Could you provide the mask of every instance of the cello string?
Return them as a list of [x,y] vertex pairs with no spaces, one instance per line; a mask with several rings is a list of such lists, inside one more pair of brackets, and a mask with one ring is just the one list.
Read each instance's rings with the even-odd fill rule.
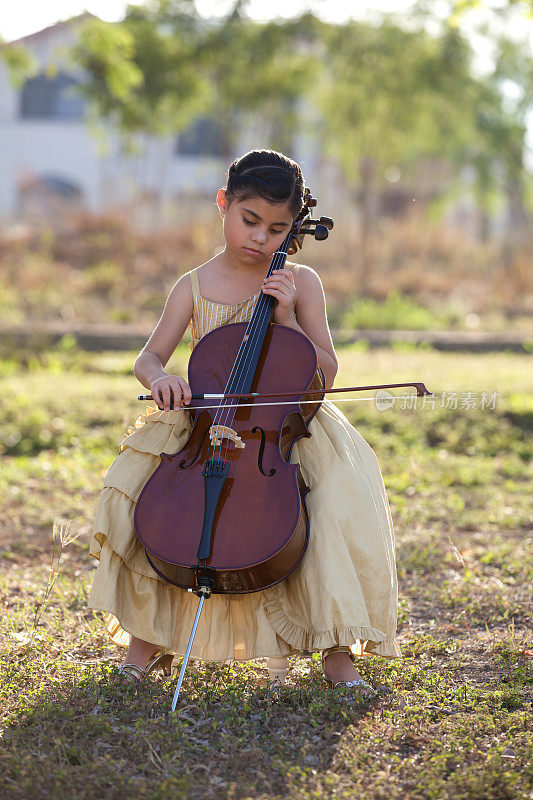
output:
[[[257,329],[260,329],[264,321],[270,314],[272,306],[272,298],[267,295],[261,294],[256,304],[252,318],[246,332],[248,336],[248,342],[253,343],[253,338],[256,334]],[[281,249],[274,252],[271,262],[267,271],[267,277],[271,275],[278,269],[283,268],[292,239],[288,234],[281,247],[286,247],[286,250]],[[223,425],[230,425],[235,416],[236,410],[241,404],[238,402],[225,403],[223,415]],[[248,356],[244,353],[239,366],[246,368],[248,362],[253,358],[254,352],[253,347],[250,346],[248,350]],[[225,443],[224,458],[227,457],[230,439],[226,439]],[[223,440],[221,438],[220,447],[220,457],[222,457]]]
[[[233,393],[230,386],[234,385],[237,394],[240,388],[239,377],[239,369],[244,372],[253,358],[255,350],[254,345],[254,339],[261,328],[262,323],[269,314],[271,304],[267,295],[261,294],[257,302],[245,335],[248,345],[248,349],[243,348],[239,355],[237,366],[232,382],[227,382],[230,389],[228,393]],[[222,424],[228,426],[232,424],[239,403],[234,401],[224,403],[219,416]],[[274,271],[274,268],[278,267],[281,260],[276,252],[271,262],[267,275]],[[221,439],[220,446],[220,453],[219,457],[222,458],[222,453],[223,441],[225,446],[224,453],[226,459],[229,446],[229,439],[225,440]]]
[[[226,392],[231,393],[228,390],[231,383],[235,378],[235,374],[241,365],[244,350],[247,339],[254,335],[254,327],[261,318],[257,317],[254,319],[252,314],[252,319],[250,320],[238,352],[231,372],[226,385]],[[274,263],[274,260],[279,261],[273,257],[266,275],[268,275]],[[259,297],[253,312],[255,313],[258,304],[265,296],[261,296]],[[282,251],[277,250],[273,256],[279,253],[285,254]],[[290,241],[286,244],[290,245]]]
[[[261,295],[254,310],[254,314],[257,309],[257,316],[251,320],[251,324],[247,330],[249,342],[257,334],[254,328],[260,328],[266,318],[271,313],[272,299],[267,295]],[[278,269],[283,268],[292,239],[288,234],[281,247],[287,248],[285,250],[281,249],[274,252],[269,268],[267,272],[267,276],[271,275]],[[233,402],[225,405],[224,425],[230,424],[230,418],[234,419],[237,407],[242,404]],[[229,439],[226,443],[224,456],[227,456],[229,444]],[[253,356],[253,350],[250,346],[248,351],[250,360]],[[243,361],[243,366],[246,366],[246,354]],[[220,447],[220,454],[222,454],[222,441]],[[262,307],[258,305],[262,302]]]
[[[238,379],[239,373],[246,365],[246,345],[248,342],[250,352],[258,320],[260,316],[259,312],[261,307],[256,304],[254,308],[255,316],[247,326],[226,385],[225,393],[232,394],[238,389],[240,384]],[[234,400],[224,398],[220,404],[213,418],[213,424],[227,425],[230,420],[232,408],[237,405]],[[222,458],[222,451],[223,441],[221,438],[220,443],[219,458]],[[216,445],[214,445],[213,458],[216,450]]]
[[[261,294],[257,302],[252,315],[251,325],[248,326],[236,359],[226,386],[226,392],[233,393],[228,391],[228,387],[232,378],[236,372],[236,367],[241,355],[242,347],[247,336],[246,342],[254,335],[253,327],[261,324],[265,319],[265,314],[269,315],[272,307],[272,299],[270,296]],[[272,275],[275,270],[279,268],[283,268],[292,242],[295,237],[291,229],[278,250],[274,251],[269,267],[267,271],[267,276]],[[235,410],[239,404],[234,402],[229,404],[226,402],[220,404],[220,408],[214,416],[214,422],[216,418],[219,425],[220,423],[217,418],[220,413],[220,421],[224,420],[224,424],[235,418]],[[264,297],[267,301],[263,303],[265,311],[260,310],[257,316],[257,321],[253,320],[257,307]],[[223,439],[220,440],[219,458],[222,455]],[[301,211],[309,209],[304,202]],[[225,450],[226,457],[229,445],[227,440]],[[249,348],[250,358],[253,356],[252,348]],[[303,217],[300,223],[300,229],[304,222]]]
[[[258,299],[251,319],[246,330],[233,370],[227,385],[226,392],[233,393],[227,390],[234,378],[238,368],[246,365],[246,355],[243,356],[245,340],[253,342],[253,338],[256,334],[255,328],[260,327],[265,318],[265,315],[270,313],[271,305],[270,298],[266,295],[261,294]],[[287,253],[282,250],[277,250],[273,255],[271,262],[267,271],[267,276],[271,275],[274,271],[282,266],[283,262],[282,256],[286,257]],[[288,234],[282,245],[289,247],[291,239]],[[228,410],[238,405],[234,403],[227,406]],[[249,352],[251,358],[253,354],[251,346],[247,352]]]
[[[252,318],[248,324],[226,384],[224,394],[228,393],[232,394],[231,388],[234,383],[239,370],[243,365],[243,359],[245,352],[246,342],[249,341],[251,334],[253,337],[253,329],[258,317],[254,320],[252,314]],[[230,418],[226,419],[229,409],[234,403],[230,402],[226,399],[222,399],[224,400],[219,404],[217,412],[213,416],[213,425],[218,424],[225,424]],[[215,455],[216,445],[213,445],[213,450],[212,459]],[[257,309],[260,297],[257,302],[254,308],[254,314]],[[269,270],[272,265],[274,258],[269,265]],[[221,444],[219,458],[221,457],[221,453],[222,443]]]
[[[226,386],[226,393],[235,393],[228,390],[233,379],[234,382],[238,370],[245,368],[253,356],[254,351],[251,345],[254,337],[271,310],[271,304],[269,296],[262,293],[258,299],[244,336]],[[227,426],[234,417],[239,403],[234,401],[226,401],[220,404],[219,410],[214,416],[214,422]],[[270,275],[277,269],[283,266],[288,253],[283,250],[276,250],[272,257],[266,276]],[[219,458],[222,458],[222,449],[225,445],[224,457],[226,459],[230,441],[226,439],[224,446],[224,438],[221,438],[219,448]],[[288,249],[292,240],[289,234],[281,245]],[[249,343],[247,352],[244,344]]]
[[[250,340],[255,334],[254,327],[260,326],[265,319],[265,315],[270,314],[272,303],[271,297],[262,294],[257,302],[251,321],[247,329],[235,361],[226,386],[226,392],[231,393],[228,389],[237,372],[238,368],[242,366],[242,355],[244,342]],[[294,236],[289,232],[279,249],[274,252],[266,276],[272,275],[276,269],[283,268],[287,257],[289,248]],[[227,424],[235,415],[235,411],[239,403],[225,401],[221,403],[214,417],[214,424]],[[255,320],[254,315],[261,301],[263,301],[263,309],[260,309]],[[222,456],[223,439],[220,440],[219,457]],[[225,455],[227,455],[229,444],[227,439],[225,449]],[[249,347],[250,359],[253,355],[253,350]],[[244,356],[244,365],[246,365],[246,356]],[[213,457],[215,452],[214,444]]]

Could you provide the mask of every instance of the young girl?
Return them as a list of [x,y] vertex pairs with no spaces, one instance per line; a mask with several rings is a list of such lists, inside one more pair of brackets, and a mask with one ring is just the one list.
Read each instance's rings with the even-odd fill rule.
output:
[[[169,374],[163,369],[190,324],[192,348],[210,330],[228,323],[248,321],[261,291],[276,299],[274,321],[304,333],[312,341],[329,389],[333,385],[338,365],[328,326],[322,284],[315,270],[293,262],[264,280],[272,256],[283,241],[302,206],[304,185],[301,170],[294,161],[272,150],[251,151],[229,166],[227,188],[218,191],[217,205],[223,220],[225,247],[218,255],[181,277],[171,289],[161,319],[134,364],[134,374],[156,400],[158,408],[141,415],[120,444],[119,453],[106,476],[95,522],[93,554],[99,561],[88,606],[108,612],[106,620],[114,642],[129,645],[123,672],[134,680],[161,666],[168,670],[171,652],[184,655],[198,604],[196,596],[163,581],[153,572],[134,530],[133,513],[140,491],[160,462],[159,453],[177,453],[187,441],[192,425],[189,414],[178,407],[191,401],[191,390],[184,377]],[[191,653],[192,658],[217,661],[283,657],[304,652],[322,652],[324,675],[329,682],[371,695],[373,691],[356,670],[353,655],[373,654],[389,657],[402,657],[395,639],[397,612],[397,587],[392,520],[379,466],[373,450],[332,402],[325,400],[308,427],[312,437],[299,439],[292,449],[291,463],[299,463],[309,492],[306,499],[310,523],[309,547],[298,567],[282,582],[264,591],[240,595],[214,594],[204,606]]]

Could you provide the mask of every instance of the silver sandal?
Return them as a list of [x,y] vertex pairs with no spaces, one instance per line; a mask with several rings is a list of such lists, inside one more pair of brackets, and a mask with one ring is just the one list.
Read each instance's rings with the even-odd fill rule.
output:
[[352,689],[355,696],[359,696],[365,700],[369,700],[377,696],[377,692],[368,682],[363,679],[359,679],[351,681],[339,681],[335,682],[325,673],[325,662],[328,655],[337,652],[347,652],[352,660],[355,664],[355,660],[349,647],[339,646],[328,648],[321,653],[321,661],[323,676],[327,683],[333,688],[344,687]]
[[165,654],[157,653],[149,662],[144,669],[135,664],[124,664],[118,667],[118,673],[132,683],[139,683],[146,678],[154,671],[161,669],[165,677],[171,677],[171,668],[173,659],[173,655],[169,653]]

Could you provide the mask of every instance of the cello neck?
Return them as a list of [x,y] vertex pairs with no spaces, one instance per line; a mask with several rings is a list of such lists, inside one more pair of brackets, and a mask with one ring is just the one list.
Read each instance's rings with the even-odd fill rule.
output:
[[[261,292],[257,300],[231,373],[227,383],[225,392],[229,394],[244,393],[250,391],[267,330],[270,322],[272,309],[274,304],[274,298]],[[284,268],[289,248],[293,237],[289,233],[280,247],[273,255],[266,276],[270,277],[275,270]]]

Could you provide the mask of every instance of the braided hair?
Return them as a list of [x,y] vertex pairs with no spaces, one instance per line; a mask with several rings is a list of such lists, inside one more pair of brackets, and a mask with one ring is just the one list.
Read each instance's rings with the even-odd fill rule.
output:
[[259,196],[272,203],[287,203],[294,218],[298,215],[303,205],[304,181],[300,166],[293,160],[275,150],[252,150],[235,160],[229,167],[226,194],[229,203],[236,198],[243,200],[255,195]]

